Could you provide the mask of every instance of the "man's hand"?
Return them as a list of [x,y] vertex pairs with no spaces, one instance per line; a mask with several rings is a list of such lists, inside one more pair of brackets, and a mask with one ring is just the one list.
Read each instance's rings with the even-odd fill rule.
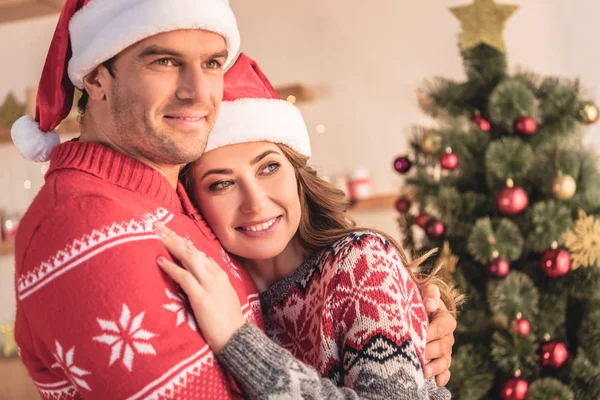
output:
[[451,362],[452,347],[454,343],[454,337],[453,333],[457,326],[456,320],[441,300],[439,288],[433,284],[429,284],[423,288],[422,294],[426,310],[430,317],[430,322],[427,331],[427,342],[425,352],[425,358],[430,361],[425,367],[425,378],[435,377],[436,382],[438,386],[445,386],[448,382],[450,378],[450,373],[449,369]]

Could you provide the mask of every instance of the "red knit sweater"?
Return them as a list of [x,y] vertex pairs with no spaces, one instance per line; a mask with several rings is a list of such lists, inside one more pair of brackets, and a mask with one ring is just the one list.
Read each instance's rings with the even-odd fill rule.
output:
[[220,368],[198,330],[191,313],[175,284],[160,271],[156,264],[157,256],[168,254],[153,232],[153,221],[160,221],[218,262],[229,275],[247,319],[262,327],[259,299],[250,277],[229,259],[209,228],[190,202],[180,184],[176,192],[160,173],[129,157],[98,144],[73,141],[58,146],[53,152],[45,184],[22,220],[16,239],[16,277],[17,309],[15,335],[22,359],[44,399],[188,399],[225,399],[237,396],[230,380]]

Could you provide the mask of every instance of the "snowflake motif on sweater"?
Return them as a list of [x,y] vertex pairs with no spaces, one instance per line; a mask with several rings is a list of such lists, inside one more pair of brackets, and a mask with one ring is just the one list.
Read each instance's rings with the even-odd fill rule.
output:
[[423,370],[427,323],[427,317],[418,288],[403,265],[393,246],[382,236],[369,232],[361,232],[350,234],[309,259],[289,276],[272,287],[261,296],[266,326],[270,337],[304,363],[314,366],[323,376],[327,376],[340,386],[354,387],[364,379],[365,374],[381,377],[392,377],[410,370],[419,387],[424,386]]

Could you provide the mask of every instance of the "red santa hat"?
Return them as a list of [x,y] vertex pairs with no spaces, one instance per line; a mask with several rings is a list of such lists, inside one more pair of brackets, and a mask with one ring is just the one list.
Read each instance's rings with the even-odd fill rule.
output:
[[162,32],[184,29],[203,29],[218,33],[226,39],[229,56],[224,68],[229,68],[239,51],[240,38],[235,17],[227,0],[66,0],[50,46],[38,89],[35,119],[27,116],[16,121],[10,130],[13,141],[25,159],[40,162],[47,161],[53,147],[61,142],[54,130],[69,113],[72,107],[74,87],[83,89],[83,78],[95,68],[138,41]]
[[225,75],[224,82],[224,98],[216,122],[209,136],[206,151],[227,145],[251,142],[265,141],[283,144],[303,155],[310,157],[311,153],[310,141],[307,128],[302,116],[297,107],[287,101],[280,99],[277,93],[255,61],[242,53],[231,68]]

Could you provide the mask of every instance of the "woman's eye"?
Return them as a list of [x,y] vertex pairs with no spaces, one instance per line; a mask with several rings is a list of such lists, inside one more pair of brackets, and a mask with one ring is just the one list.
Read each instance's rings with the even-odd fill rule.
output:
[[267,165],[262,171],[264,173],[270,174],[278,170],[280,166],[280,164],[275,162]]
[[210,185],[209,188],[210,191],[217,191],[224,190],[228,188],[233,185],[233,182],[229,181],[219,181],[221,182],[217,182]]

